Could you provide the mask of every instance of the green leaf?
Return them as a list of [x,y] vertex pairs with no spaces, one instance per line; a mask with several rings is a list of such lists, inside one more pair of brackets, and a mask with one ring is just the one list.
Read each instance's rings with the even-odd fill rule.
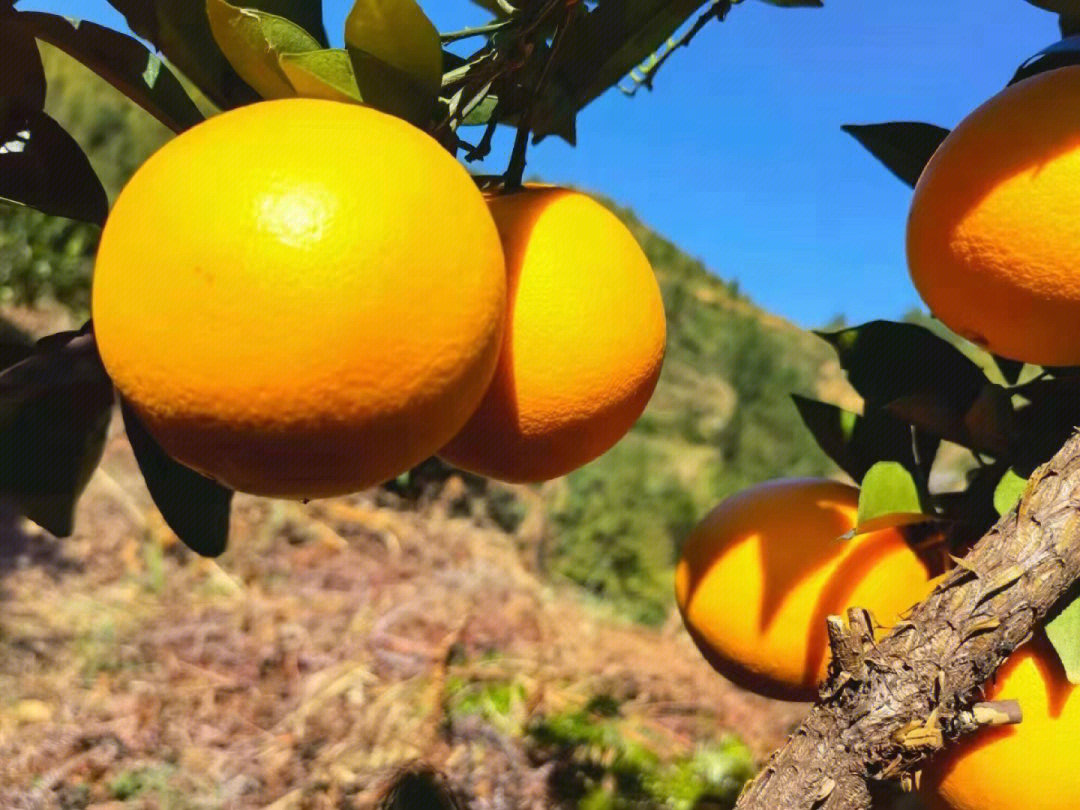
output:
[[430,115],[441,86],[443,69],[443,54],[438,31],[414,0],[356,0],[346,20],[345,42],[352,61],[359,90],[366,103],[419,124],[424,123]]
[[121,410],[128,438],[150,494],[167,524],[190,549],[205,557],[216,557],[226,551],[233,491],[175,461],[167,454],[150,434],[127,401],[121,398]]
[[62,50],[91,69],[172,130],[180,132],[202,121],[203,117],[177,78],[158,56],[152,53],[136,39],[108,28],[90,22],[78,21],[52,14],[35,12],[20,12],[16,18],[37,37]]
[[108,212],[108,199],[100,182],[78,144],[58,123],[43,112],[29,110],[17,104],[0,99],[0,198],[35,208],[45,213],[103,225]]
[[[235,72],[215,42],[204,5],[200,0],[109,0],[110,4],[124,15],[129,27],[139,36],[155,45],[174,66],[189,79],[218,107],[227,109],[257,101],[260,97]],[[292,20],[317,40],[320,47],[328,47],[322,20],[322,3],[311,0],[246,0],[246,6]]]
[[278,61],[280,55],[286,53],[302,53],[320,49],[320,44],[299,26],[285,18],[252,9],[236,7],[225,0],[206,0],[206,8],[214,38],[230,63],[243,80],[266,99],[295,97],[296,92]]
[[1065,670],[1069,683],[1080,684],[1080,596],[1071,602],[1045,624],[1045,631]]
[[279,55],[278,62],[283,72],[297,94],[304,97],[321,98],[332,100],[358,102],[362,101],[349,54],[343,49],[322,49],[303,53],[288,53]]
[[920,500],[917,486],[910,472],[900,462],[890,461],[883,461],[875,464],[868,470],[861,482],[858,509],[858,523],[862,525],[876,518],[887,515],[921,513],[923,509]]
[[951,409],[965,413],[979,395],[987,381],[980,367],[948,342],[922,327],[912,324],[879,320],[833,332],[814,332],[834,347],[852,385],[867,402],[879,407],[904,397],[925,393],[943,396]]
[[73,530],[75,506],[102,456],[113,402],[113,387],[100,361],[92,335],[85,328],[77,332],[60,333],[38,342],[30,356],[0,374],[0,493],[14,501],[24,515],[56,536],[68,536]]
[[946,129],[930,124],[914,122],[892,122],[870,125],[845,125],[841,128],[855,138],[873,155],[900,179],[914,188],[923,170],[938,147],[949,133]]
[[1025,363],[1021,361],[1017,361],[995,355],[992,356],[1004,379],[1008,384],[1012,385],[1016,384],[1024,368]]
[[46,92],[46,79],[40,53],[32,35],[16,16],[0,19],[0,96],[15,100],[28,109],[43,110]]
[[[896,461],[912,471],[916,468],[911,427],[878,410],[872,410],[861,416],[833,405],[793,394],[793,399],[802,419],[823,451],[856,481],[861,480],[872,466],[879,461]],[[931,458],[936,451],[936,443],[927,449]]]
[[887,404],[884,409],[895,417],[944,439],[978,451],[1000,456],[1010,451],[1016,427],[1010,394],[1001,386],[986,382],[975,399],[965,405],[958,403],[944,390],[923,391],[899,398]]
[[1000,480],[995,489],[993,499],[995,509],[999,515],[1004,515],[1013,509],[1019,501],[1027,484],[1027,479],[1020,476],[1010,468]]

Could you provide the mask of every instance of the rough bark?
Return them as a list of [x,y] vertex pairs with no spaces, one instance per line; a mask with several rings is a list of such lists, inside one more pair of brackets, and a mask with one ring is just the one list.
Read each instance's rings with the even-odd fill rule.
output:
[[1034,473],[1017,508],[1000,520],[921,603],[882,639],[874,643],[864,613],[849,611],[848,623],[831,620],[829,629],[834,662],[821,697],[801,725],[742,793],[735,810],[869,810],[874,782],[896,779],[910,784],[925,759],[950,742],[980,727],[971,708],[980,699],[981,687],[1015,648],[1025,642],[1080,578],[1080,435],[1074,435],[1048,463]]

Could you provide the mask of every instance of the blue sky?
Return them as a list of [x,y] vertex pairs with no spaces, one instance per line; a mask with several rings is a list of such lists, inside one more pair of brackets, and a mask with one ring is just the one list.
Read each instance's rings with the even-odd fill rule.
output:
[[[822,9],[780,9],[746,0],[722,24],[712,23],[659,74],[655,91],[630,99],[613,90],[587,108],[579,118],[576,150],[551,137],[531,151],[528,173],[596,190],[634,208],[645,221],[700,259],[723,278],[734,279],[758,304],[812,328],[843,312],[852,321],[899,316],[919,302],[904,267],[903,232],[910,192],[840,130],[840,124],[917,119],[949,127],[1004,85],[1020,61],[1058,38],[1055,17],[1018,0],[908,0],[904,3],[828,0]],[[22,0],[19,7],[54,10],[120,27],[122,20],[103,0]],[[420,0],[441,30],[455,29],[483,18],[469,0]],[[348,0],[326,0],[329,35],[339,40]],[[492,169],[502,169],[510,139],[503,137]]]

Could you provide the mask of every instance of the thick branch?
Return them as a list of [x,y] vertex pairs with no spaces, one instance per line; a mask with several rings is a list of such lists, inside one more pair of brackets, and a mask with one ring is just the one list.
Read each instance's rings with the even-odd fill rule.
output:
[[835,665],[821,699],[782,749],[774,754],[763,771],[745,788],[735,810],[869,810],[871,782],[909,777],[944,744],[977,727],[970,709],[980,698],[980,688],[1014,649],[1024,642],[1080,577],[1080,435],[1074,435],[1052,460],[1035,472],[1017,509],[999,521],[956,568],[882,640],[867,649],[860,672],[852,674]]

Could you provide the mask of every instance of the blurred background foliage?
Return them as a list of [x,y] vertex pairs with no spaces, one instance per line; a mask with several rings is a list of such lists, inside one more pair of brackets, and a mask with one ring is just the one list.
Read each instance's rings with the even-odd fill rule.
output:
[[[669,329],[667,357],[658,389],[646,413],[628,437],[609,454],[560,481],[538,488],[540,506],[503,487],[471,484],[479,494],[485,515],[507,515],[505,528],[514,529],[529,508],[542,508],[544,527],[540,564],[550,574],[578,585],[628,619],[654,624],[662,622],[671,612],[670,575],[680,540],[694,523],[721,498],[749,484],[776,476],[829,474],[834,469],[802,425],[788,396],[791,392],[842,402],[849,394],[829,348],[813,336],[760,309],[739,293],[737,283],[723,280],[637,219],[633,212],[605,201],[628,224],[655,268],[666,305]],[[168,130],[100,79],[57,50],[42,45],[49,82],[47,109],[83,146],[112,200],[135,168],[170,137]],[[0,202],[0,300],[14,305],[58,301],[81,319],[88,311],[90,278],[99,229]],[[450,470],[433,477],[444,483]]]

